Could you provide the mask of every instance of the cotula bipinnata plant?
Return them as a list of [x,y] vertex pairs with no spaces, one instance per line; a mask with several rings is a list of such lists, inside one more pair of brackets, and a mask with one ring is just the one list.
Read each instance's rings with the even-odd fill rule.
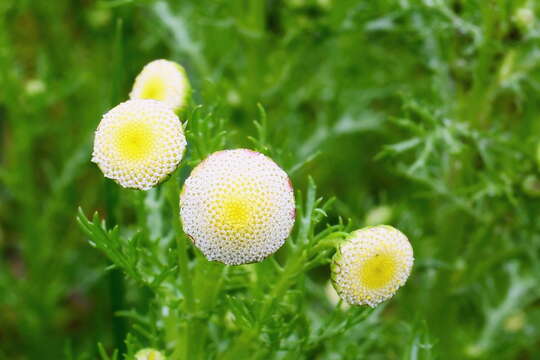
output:
[[[136,216],[135,225],[122,227],[99,220],[97,212],[90,221],[80,209],[78,220],[93,246],[104,252],[112,262],[111,268],[120,268],[128,276],[153,294],[145,297],[146,309],[120,311],[115,315],[131,319],[132,329],[126,337],[126,357],[131,359],[270,358],[278,354],[308,354],[322,345],[340,347],[339,341],[332,345],[330,341],[367,318],[379,316],[376,306],[392,297],[408,278],[413,264],[413,249],[406,236],[389,225],[378,225],[356,230],[340,219],[334,224],[328,224],[327,211],[334,201],[317,198],[315,184],[310,178],[306,194],[295,193],[287,172],[268,156],[268,146],[264,142],[266,118],[261,106],[261,121],[256,123],[260,138],[253,138],[255,149],[226,149],[227,134],[223,124],[199,106],[189,106],[191,88],[183,67],[168,60],[155,60],[146,65],[136,79],[128,100],[116,106],[104,115],[95,133],[92,161],[96,163],[105,176],[125,188],[136,189],[119,194],[131,199]],[[340,298],[329,315],[306,309],[312,299],[320,300],[321,294],[310,294],[311,281],[307,271],[330,263],[331,274],[328,280],[335,289],[328,288],[330,300],[338,294]],[[117,197],[110,194],[108,213],[131,211],[118,208]],[[122,350],[118,349],[112,355],[115,359]],[[102,346],[101,356],[109,358]]]

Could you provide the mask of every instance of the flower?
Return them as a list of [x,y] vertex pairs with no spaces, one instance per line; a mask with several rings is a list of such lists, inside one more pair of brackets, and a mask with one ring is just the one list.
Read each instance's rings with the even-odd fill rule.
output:
[[135,360],[164,360],[166,359],[164,355],[159,351],[151,348],[147,348],[139,351],[135,354]]
[[338,294],[351,305],[367,305],[374,307],[380,303],[392,297],[395,293],[406,281],[409,276],[413,263],[413,250],[406,236],[398,230],[390,226],[381,225],[357,230],[351,234],[345,243],[341,245],[333,259],[332,268],[332,280]]
[[186,106],[191,90],[190,84],[184,68],[180,65],[171,61],[162,59],[155,60],[147,64],[136,78],[130,95],[130,99],[152,99],[162,101],[170,107],[176,112],[180,111]]
[[186,143],[181,122],[174,112],[159,101],[151,100],[130,100],[116,106],[104,115],[96,131],[92,161],[97,164],[105,176],[114,180],[124,187],[147,190],[159,183],[175,170],[181,160],[186,147]]
[[184,185],[180,198],[180,214],[185,232],[209,260],[222,262],[229,265],[236,265],[260,261],[279,249],[289,235],[295,221],[295,206],[292,186],[286,173],[268,157],[257,152],[245,149],[219,151],[212,154],[194,169]]

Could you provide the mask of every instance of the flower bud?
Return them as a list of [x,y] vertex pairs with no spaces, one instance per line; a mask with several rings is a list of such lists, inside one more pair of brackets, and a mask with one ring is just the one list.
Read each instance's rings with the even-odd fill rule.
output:
[[522,311],[516,311],[507,317],[504,323],[504,328],[506,331],[515,333],[523,329],[526,323],[526,316],[524,312]]
[[392,207],[386,205],[382,205],[374,208],[369,211],[366,216],[365,223],[366,226],[373,226],[388,223],[392,220],[393,215],[393,211]]
[[46,86],[44,82],[42,80],[38,79],[29,79],[25,84],[25,88],[24,88],[27,95],[32,96],[40,95],[46,91]]
[[514,21],[520,28],[524,29],[528,29],[534,25],[535,19],[535,15],[532,9],[531,9],[527,7],[523,7],[516,10],[514,17]]
[[540,180],[536,175],[530,174],[523,180],[522,185],[522,189],[524,193],[531,197],[539,197],[540,195]]

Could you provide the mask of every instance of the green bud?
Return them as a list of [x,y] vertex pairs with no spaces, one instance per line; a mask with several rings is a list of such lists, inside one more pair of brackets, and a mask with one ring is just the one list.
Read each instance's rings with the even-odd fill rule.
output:
[[104,8],[96,7],[91,9],[86,13],[86,17],[88,22],[90,26],[97,29],[105,26],[109,24],[112,18],[112,13],[110,9]]
[[387,205],[382,205],[371,209],[367,214],[365,220],[365,226],[373,226],[383,224],[391,223],[393,216],[393,208]]
[[507,317],[504,323],[504,329],[509,332],[517,332],[521,330],[522,330],[526,323],[526,316],[524,312],[522,311],[517,311]]
[[535,15],[533,10],[529,8],[525,7],[521,7],[523,8],[520,8],[516,11],[514,16],[514,20],[517,26],[523,29],[528,29],[534,25],[535,19]]
[[524,193],[531,197],[539,197],[540,195],[540,180],[536,175],[530,174],[523,180],[522,185],[522,189]]
[[24,88],[27,95],[32,96],[36,96],[41,94],[45,92],[46,90],[46,86],[44,82],[39,79],[29,79],[25,84],[25,88]]

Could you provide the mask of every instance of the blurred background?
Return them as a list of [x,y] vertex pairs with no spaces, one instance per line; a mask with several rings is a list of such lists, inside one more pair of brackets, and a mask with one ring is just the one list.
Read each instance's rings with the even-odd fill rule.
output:
[[372,334],[361,344],[372,359],[417,359],[411,346],[430,347],[440,359],[539,359],[540,339],[540,176],[536,157],[540,120],[540,9],[534,0],[302,0],[156,1],[148,0],[72,1],[0,0],[0,359],[96,359],[98,341],[109,347],[113,340],[111,295],[104,256],[90,246],[75,221],[77,207],[106,214],[104,177],[90,159],[93,133],[103,113],[127,97],[134,78],[145,63],[161,57],[177,61],[186,68],[194,89],[194,100],[226,123],[227,147],[251,146],[247,137],[257,133],[252,121],[259,118],[258,102],[265,108],[268,119],[268,140],[298,188],[304,188],[309,174],[314,178],[322,195],[338,197],[333,217],[351,218],[356,226],[383,223],[393,224],[409,236],[415,250],[415,269],[409,281],[383,313]]

